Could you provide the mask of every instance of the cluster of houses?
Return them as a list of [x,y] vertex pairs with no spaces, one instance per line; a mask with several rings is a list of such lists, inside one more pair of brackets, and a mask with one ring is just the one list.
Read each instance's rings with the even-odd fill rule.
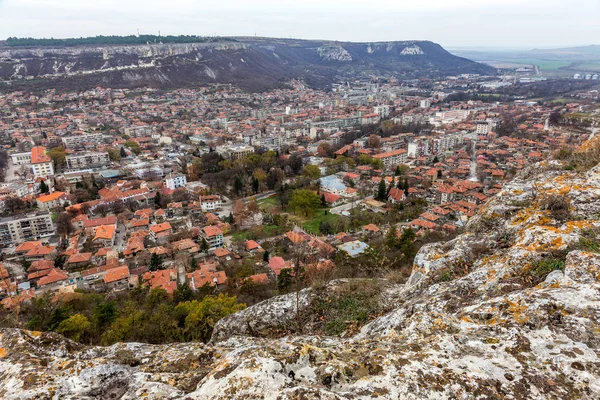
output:
[[[96,89],[83,92],[61,93],[51,90],[35,95],[22,92],[0,94],[0,144],[9,157],[0,189],[0,244],[4,252],[0,271],[2,304],[11,307],[39,293],[80,289],[101,291],[124,290],[139,284],[172,292],[183,283],[195,290],[208,286],[218,290],[231,283],[225,266],[250,258],[259,262],[260,272],[246,278],[257,284],[274,283],[283,270],[295,270],[294,257],[275,254],[265,258],[261,241],[248,240],[240,247],[232,246],[231,231],[262,224],[262,215],[252,215],[232,227],[231,204],[198,177],[190,178],[191,158],[213,151],[232,164],[258,151],[274,150],[279,158],[298,154],[304,163],[319,166],[319,192],[326,205],[344,215],[354,208],[383,214],[414,199],[422,199],[428,207],[415,218],[400,225],[423,233],[431,230],[456,231],[490,198],[502,190],[503,183],[524,167],[541,160],[556,146],[579,140],[549,126],[547,120],[552,108],[533,103],[444,102],[446,88],[480,81],[480,77],[461,76],[438,82],[429,96],[423,96],[418,81],[401,84],[392,80],[386,84],[361,82],[336,86],[330,93],[312,89],[293,81],[291,87],[264,93],[246,93],[231,87],[187,89],[159,92],[148,89]],[[369,250],[368,238],[385,234],[387,227],[368,224],[359,233],[320,237],[297,227],[274,239],[283,240],[290,249],[301,248],[314,259],[315,269],[330,268],[334,254],[340,250],[355,258]],[[517,122],[514,135],[502,135],[503,116],[509,112]],[[374,138],[361,134],[361,127],[383,123]],[[99,180],[103,185],[94,198],[80,199]],[[562,112],[581,111],[582,103],[564,104]],[[384,182],[384,199],[377,193]],[[353,162],[332,163],[344,158]]]

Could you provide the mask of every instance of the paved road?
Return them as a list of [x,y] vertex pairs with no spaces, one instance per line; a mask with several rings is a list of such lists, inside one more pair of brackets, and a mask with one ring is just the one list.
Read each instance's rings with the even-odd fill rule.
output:
[[353,208],[357,207],[359,203],[364,199],[360,198],[355,198],[353,202],[351,201],[342,205],[335,207],[330,209],[329,212],[333,214],[342,215],[342,212],[351,210]]
[[117,229],[119,232],[116,236],[115,242],[115,246],[117,250],[117,251],[122,252],[126,247],[126,228],[122,223],[118,223],[117,225]]
[[[222,196],[225,201],[223,203],[220,210],[214,213],[221,218],[228,217],[231,212],[232,212],[233,208],[234,201],[233,201],[225,196]],[[253,196],[249,196],[241,199],[244,203],[248,203],[252,200],[258,201],[269,197],[277,193],[275,191],[270,191],[262,193]]]
[[275,194],[276,194],[276,191],[270,191],[262,193],[255,195],[246,197],[242,199],[245,202],[243,203],[247,203],[250,202],[253,198],[256,202],[257,201],[270,197]]
[[16,175],[15,172],[22,167],[19,165],[13,165],[12,160],[9,156],[6,171],[5,181],[8,182],[16,181],[21,179],[21,177]]

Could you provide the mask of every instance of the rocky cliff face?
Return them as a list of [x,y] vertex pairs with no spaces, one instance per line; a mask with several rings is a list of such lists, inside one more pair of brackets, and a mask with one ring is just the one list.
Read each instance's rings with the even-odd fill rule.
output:
[[[363,326],[359,333],[349,338],[294,336],[267,338],[278,325],[285,324],[294,312],[295,296],[273,299],[221,320],[209,345],[191,343],[166,345],[120,344],[106,348],[81,346],[52,334],[3,329],[0,334],[0,397],[10,399],[47,398],[74,399],[97,398],[250,399],[473,399],[595,399],[600,398],[600,258],[598,242],[600,203],[600,166],[586,172],[565,171],[561,164],[549,161],[529,168],[492,200],[469,223],[468,232],[447,243],[432,244],[420,249],[408,283],[388,290],[395,309]],[[312,292],[304,291],[298,300],[303,308],[309,305]]]
[[337,79],[354,79],[376,75],[396,76],[401,79],[426,76],[434,77],[462,73],[474,73],[489,74],[495,71],[490,67],[451,55],[440,46],[430,42],[353,43],[256,38],[235,38],[236,42],[176,44],[157,44],[122,46],[86,46],[62,48],[20,48],[0,47],[0,89],[9,90],[24,87],[49,87],[86,89],[98,86],[115,87],[132,87],[147,86],[168,88],[213,83],[231,83],[249,90],[263,90],[273,88],[293,78],[301,79],[316,87],[326,87]]

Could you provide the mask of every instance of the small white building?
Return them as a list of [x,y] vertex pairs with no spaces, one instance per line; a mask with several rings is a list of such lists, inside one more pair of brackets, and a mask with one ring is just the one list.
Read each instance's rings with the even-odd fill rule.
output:
[[181,174],[174,174],[172,173],[165,177],[163,181],[165,186],[166,187],[171,190],[174,190],[185,187],[187,183],[187,179],[185,175]]
[[221,209],[223,203],[221,197],[218,195],[207,195],[205,196],[200,196],[200,198],[201,208],[203,212],[210,212],[215,211]]

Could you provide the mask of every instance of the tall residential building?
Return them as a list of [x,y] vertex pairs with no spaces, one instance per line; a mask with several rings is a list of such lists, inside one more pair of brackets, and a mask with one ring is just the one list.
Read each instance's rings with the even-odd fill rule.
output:
[[110,158],[107,152],[85,152],[83,153],[79,153],[66,156],[67,165],[69,169],[87,169],[95,167],[101,167],[110,164]]
[[76,135],[64,137],[62,139],[63,143],[66,148],[85,148],[89,144],[95,145],[103,143],[104,135],[101,133],[87,133],[89,134]]
[[201,229],[201,236],[207,241],[210,251],[216,248],[223,247],[223,233],[221,229],[215,226],[207,226]]
[[243,158],[253,153],[254,153],[254,147],[245,145],[235,144],[228,146],[218,146],[216,149],[217,153],[223,157],[233,160]]
[[51,236],[56,232],[49,212],[37,212],[0,218],[0,246],[12,246],[17,245],[26,241],[34,240],[38,240],[42,238]]
[[153,132],[153,127],[148,125],[142,124],[139,125],[136,125],[124,128],[124,133],[129,136],[132,137],[142,137],[151,136]]
[[385,169],[390,169],[400,164],[403,164],[407,162],[407,150],[403,149],[400,149],[387,152],[374,155],[373,158],[379,159],[383,162]]
[[53,163],[50,157],[46,153],[46,148],[42,146],[37,146],[32,148],[30,152],[16,153],[11,155],[13,165],[29,165],[32,172],[35,178],[53,176],[54,174]]
[[46,153],[46,148],[42,146],[32,147],[31,156],[31,169],[33,173],[35,178],[54,176],[53,164],[52,160]]

